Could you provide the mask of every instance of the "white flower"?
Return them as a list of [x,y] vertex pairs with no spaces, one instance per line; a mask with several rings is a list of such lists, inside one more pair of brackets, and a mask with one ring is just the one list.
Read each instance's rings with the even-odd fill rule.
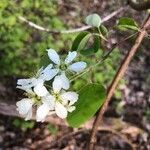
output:
[[17,107],[17,110],[20,112],[18,113],[25,117],[25,120],[30,120],[32,117],[32,109],[33,101],[32,100],[28,98],[25,98],[21,100],[16,103]]
[[71,64],[73,65],[68,66],[68,68],[70,71],[74,71],[74,72],[78,73],[82,71],[86,68],[86,63],[84,62],[77,62],[75,63]]
[[86,68],[87,64],[86,63],[81,61],[71,64],[74,59],[76,58],[77,54],[77,52],[76,51],[70,52],[68,54],[63,64],[63,61],[62,63],[59,56],[56,51],[52,49],[48,49],[47,52],[48,50],[48,56],[53,63],[56,64],[56,68],[58,68],[60,73],[61,72],[63,71],[64,72],[68,70],[72,71],[70,72],[74,72],[78,73],[82,71]]
[[65,92],[60,95],[60,99],[61,99],[64,105],[66,105],[68,102],[69,100],[69,106],[73,105],[77,100],[78,98],[78,94],[74,93],[76,92],[72,92],[68,91],[70,92]]
[[19,79],[17,83],[18,84],[17,88],[21,89],[27,92],[28,93],[32,93],[32,95],[34,90],[35,94],[41,97],[42,96],[46,96],[44,95],[48,94],[48,92],[45,86],[44,85],[44,80],[40,79],[32,78],[30,79]]
[[42,79],[38,79],[36,82],[36,84],[33,89],[36,94],[40,97],[41,97],[45,96],[49,93],[44,85],[44,81]]
[[55,104],[55,100],[53,96],[52,95],[48,95],[44,97],[42,97],[42,102],[43,104],[38,107],[36,114],[36,119],[39,123],[39,121],[42,122],[44,121],[46,116],[48,115],[51,110],[51,113],[54,109]]
[[[75,110],[75,106],[72,105],[77,101],[78,97],[78,94],[74,92],[70,92],[70,95],[71,96],[74,98],[72,99],[67,98],[65,99],[61,99],[61,96],[64,95],[60,93],[60,98],[57,102],[57,98],[56,100],[55,107],[55,111],[58,117],[62,118],[63,119],[67,117],[68,112],[71,112]],[[73,97],[75,94],[77,96]],[[64,92],[67,93],[69,94],[68,92]]]
[[[35,78],[23,79],[19,79],[17,82],[17,86],[18,84],[17,88],[21,89],[27,92],[30,96],[30,98],[25,98],[21,100],[16,103],[17,107],[17,109],[21,115],[25,117],[25,120],[27,120],[31,119],[32,115],[32,106],[33,104],[37,105],[38,101],[37,103],[36,99],[39,99],[39,100],[43,98],[44,99],[43,97],[46,97],[49,93],[44,85],[44,76],[42,77],[37,78],[33,77]],[[43,70],[44,69],[42,69],[41,68],[38,72],[40,75]],[[39,98],[36,97],[36,95],[39,97]]]
[[39,78],[45,80],[43,81],[48,81],[51,80],[55,75],[56,77],[56,74],[60,71],[57,69],[52,69],[53,65],[51,64],[49,64],[44,70],[43,67],[38,71],[37,75]]
[[52,85],[53,89],[52,93],[53,93],[52,95],[55,99],[55,111],[57,115],[58,116],[63,119],[67,117],[68,111],[71,112],[75,109],[75,106],[72,105],[78,100],[78,94],[75,92],[70,92],[72,91],[66,92],[63,90],[61,89],[65,89],[68,85],[63,82],[62,82],[61,78],[61,74],[60,76],[56,76],[54,80]]
[[17,88],[21,89],[27,92],[28,93],[35,94],[33,93],[34,91],[36,95],[41,96],[39,97],[44,96],[48,94],[48,92],[45,86],[44,87],[44,82],[49,80],[53,78],[56,74],[56,69],[50,69],[52,68],[52,64],[48,65],[45,69],[42,68],[38,70],[40,71],[38,71],[36,76],[38,77],[34,77],[27,79],[18,79],[17,84]]
[[78,100],[78,94],[74,92],[71,91],[67,92],[66,92],[62,89],[68,89],[69,87],[69,86],[68,82],[62,82],[65,80],[61,80],[64,78],[64,75],[59,75],[55,77],[53,82],[52,85],[52,89],[51,94],[48,94],[40,99],[42,99],[42,105],[39,106],[36,113],[36,120],[39,121],[43,122],[44,121],[46,116],[51,114],[56,113],[56,115],[63,119],[67,117],[68,112],[72,112],[75,108],[76,107],[72,105]]
[[63,106],[60,102],[56,102],[55,105],[55,111],[58,117],[62,118],[62,119],[66,118],[68,113],[67,114],[67,110],[64,105]]
[[35,86],[37,86],[38,83],[42,84],[41,83],[43,82],[44,84],[44,81],[48,81],[52,79],[57,74],[59,70],[57,69],[52,69],[53,65],[51,64],[49,64],[44,70],[43,67],[39,69],[35,77],[30,78],[26,79],[19,79],[17,82],[17,88],[27,91],[31,91],[31,88]]
[[[54,113],[62,119],[67,117],[68,113],[74,111],[75,109],[74,103],[78,100],[78,95],[76,92],[70,91],[65,91],[68,90],[70,86],[70,82],[65,73],[69,70],[69,71],[73,72],[78,73],[84,70],[86,66],[86,63],[81,61],[81,62],[72,63],[72,61],[76,58],[77,54],[74,50],[74,52],[69,52],[64,62],[61,61],[56,51],[52,49],[50,49],[46,51],[48,51],[48,55],[51,60],[55,64],[49,64],[46,68],[42,68],[38,70],[37,74],[34,77],[26,79],[19,79],[17,82],[17,88],[21,89],[27,92],[28,97],[30,98],[25,98],[21,100],[16,103],[17,107],[17,109],[21,115],[25,117],[25,120],[28,120],[32,118],[32,105],[37,106],[36,116],[36,120],[42,122],[44,121],[47,115],[50,115]],[[47,89],[44,85],[44,82],[47,81],[51,80],[54,76],[55,77],[53,82],[52,85],[52,89],[50,93],[49,93]]]
[[32,92],[32,89],[31,89],[34,85],[35,87],[35,83],[37,79],[35,78],[31,78],[27,79],[18,79],[17,84],[17,88],[21,89],[27,92]]
[[52,85],[54,93],[60,93],[58,92],[62,89],[66,89],[65,90],[69,89],[70,85],[70,83],[68,79],[65,75],[65,73],[62,73],[62,74],[55,77]]

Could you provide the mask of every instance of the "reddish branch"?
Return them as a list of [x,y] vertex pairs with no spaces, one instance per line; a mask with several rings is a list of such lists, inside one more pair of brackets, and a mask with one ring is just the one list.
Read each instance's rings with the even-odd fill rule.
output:
[[108,90],[106,98],[104,103],[101,109],[100,109],[98,114],[93,125],[93,129],[92,129],[90,142],[89,146],[89,150],[93,150],[94,146],[94,144],[96,141],[96,135],[95,137],[98,127],[102,121],[103,117],[104,114],[107,108],[112,96],[113,96],[115,90],[118,83],[125,73],[126,70],[133,57],[141,43],[147,33],[147,30],[150,26],[150,15],[146,20],[142,28],[141,29],[139,34],[135,42],[135,43],[123,60],[121,65],[112,82]]

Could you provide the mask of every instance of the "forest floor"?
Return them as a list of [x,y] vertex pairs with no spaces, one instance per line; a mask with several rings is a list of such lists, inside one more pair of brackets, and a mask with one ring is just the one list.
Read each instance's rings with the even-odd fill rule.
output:
[[[145,41],[141,47],[141,51],[139,51],[130,65],[124,77],[125,81],[125,85],[119,87],[122,96],[121,100],[117,100],[114,96],[105,115],[103,124],[99,128],[97,135],[97,142],[95,146],[95,150],[128,150],[132,149],[143,150],[150,150],[150,66],[150,52],[148,51],[149,45],[149,41],[145,40]],[[90,134],[89,133],[92,125],[93,119],[87,122],[85,125],[78,129],[73,129],[66,126],[60,119],[59,123],[52,122],[52,123],[31,123],[31,127],[25,127],[18,123],[20,127],[17,127],[16,118],[8,116],[0,115],[0,150],[26,150],[31,149],[42,150],[47,149],[62,150],[82,150],[86,149],[86,148]],[[89,1],[87,2],[71,2],[70,5],[62,1],[60,9],[60,16],[64,18],[68,24],[68,26],[74,27],[81,26],[80,24],[74,24],[74,22],[77,22],[74,16],[76,15],[75,12],[77,12],[85,16],[91,12],[97,12],[106,16],[111,12],[110,6],[115,4],[113,2],[108,5],[106,2],[99,4],[95,2],[93,3]],[[16,91],[16,77],[3,77],[4,81],[0,83],[0,99],[15,101],[20,97],[20,92]],[[146,14],[130,10],[130,12],[128,11],[123,12],[118,17],[123,15],[132,17],[140,23],[143,21],[142,17]],[[125,43],[120,47],[121,51],[123,57],[133,44],[135,42],[131,40]],[[111,39],[118,42],[123,36],[119,33],[115,34]],[[117,18],[114,18],[105,25],[111,27],[111,23],[112,25]],[[81,11],[83,6],[84,6],[84,12]],[[21,123],[21,118],[17,120]],[[82,8],[78,9],[79,4]],[[118,8],[121,6],[117,6]],[[112,8],[115,10],[116,8]],[[107,11],[104,13],[102,12]]]

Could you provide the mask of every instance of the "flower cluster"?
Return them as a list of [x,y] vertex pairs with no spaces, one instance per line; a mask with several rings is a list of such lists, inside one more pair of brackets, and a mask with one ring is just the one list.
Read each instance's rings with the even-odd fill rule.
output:
[[[42,67],[37,73],[34,77],[27,79],[19,79],[17,82],[17,88],[24,90],[27,97],[28,98],[24,98],[16,103],[17,107],[17,109],[21,115],[25,117],[25,120],[29,120],[32,118],[33,112],[33,107],[36,108],[36,120],[39,121],[43,122],[44,121],[46,116],[49,115],[56,113],[55,114],[62,119],[67,117],[68,112],[71,112],[75,110],[75,108],[74,104],[78,99],[78,95],[77,93],[72,91],[67,91],[70,87],[70,82],[67,76],[67,73],[79,73],[83,71],[86,67],[86,63],[82,61],[72,63],[75,58],[77,57],[77,51],[69,52],[65,60],[61,60],[59,56],[56,51],[52,49],[48,49],[47,51],[49,59],[50,59],[52,63],[47,66],[46,68]],[[51,83],[52,84],[47,87],[45,83],[46,81],[50,81],[51,80],[50,84]],[[50,89],[47,88],[50,87]]]

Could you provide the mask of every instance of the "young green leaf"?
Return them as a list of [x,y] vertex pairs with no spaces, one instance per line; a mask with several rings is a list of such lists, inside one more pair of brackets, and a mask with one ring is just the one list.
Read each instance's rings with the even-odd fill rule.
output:
[[74,127],[78,127],[82,124],[84,123],[92,117],[100,107],[103,103],[105,98],[106,92],[103,86],[99,84],[89,84],[80,90],[79,94],[79,98],[75,105],[76,107],[75,111],[74,111],[68,115],[67,120],[70,126]]
[[102,21],[99,15],[97,14],[92,14],[88,16],[87,16],[85,20],[86,24],[94,27],[99,27],[100,26]]
[[136,22],[131,18],[123,17],[124,18],[120,18],[117,24],[118,29],[123,30],[131,29],[132,30],[138,30],[138,26]]
[[108,36],[108,29],[103,25],[102,25],[99,27],[101,32],[103,36]]
[[96,36],[94,38],[93,50],[94,48],[94,53],[96,53],[100,47],[101,39],[100,37]]
[[[83,46],[80,46],[84,44],[80,44],[82,40],[84,39],[84,43],[85,43],[85,39],[87,39],[88,40],[88,38],[87,37],[90,36],[91,34],[88,32],[85,31],[85,32],[82,32],[78,34],[74,41],[74,40],[71,48],[72,51],[76,51],[79,50],[79,47],[83,47]],[[85,39],[84,38],[85,38]]]
[[91,55],[95,53],[99,50],[100,46],[101,40],[99,36],[94,36],[93,39],[94,37],[93,41],[94,40],[93,44],[89,47],[82,50],[79,52],[83,55]]
[[85,49],[87,44],[89,40],[92,35],[93,34],[87,34],[80,42],[78,46],[77,50],[80,51]]

